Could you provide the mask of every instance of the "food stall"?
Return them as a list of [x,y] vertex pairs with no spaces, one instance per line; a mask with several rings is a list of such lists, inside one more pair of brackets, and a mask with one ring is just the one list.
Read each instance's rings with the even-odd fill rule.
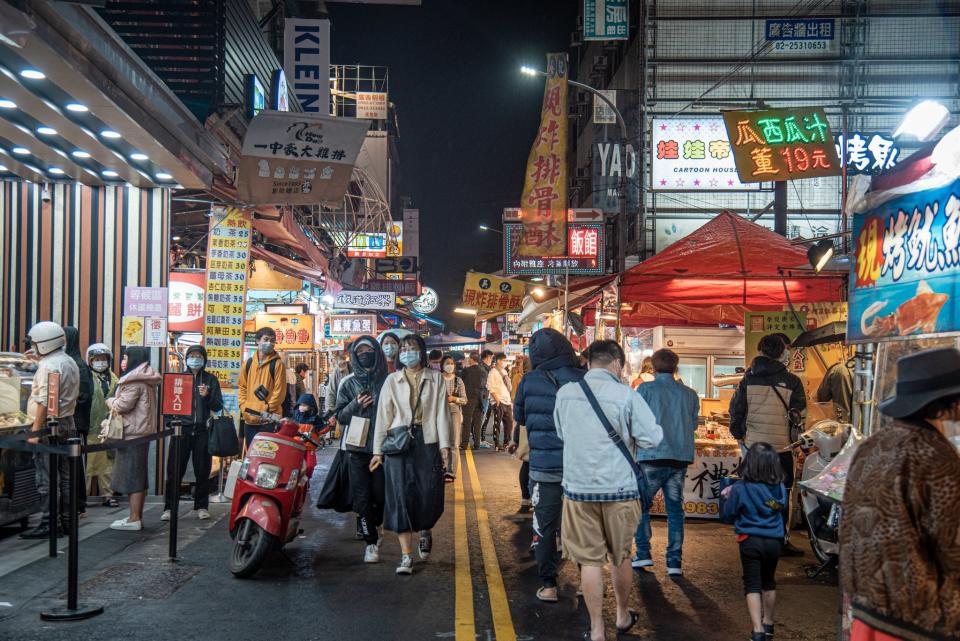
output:
[[[0,526],[19,521],[25,527],[29,515],[39,509],[41,498],[36,488],[34,463],[32,454],[20,451],[0,448]],[[16,435],[30,430],[32,422],[27,413],[27,403],[31,392],[33,376],[36,370],[36,363],[19,354],[11,353],[0,353],[0,437]]]

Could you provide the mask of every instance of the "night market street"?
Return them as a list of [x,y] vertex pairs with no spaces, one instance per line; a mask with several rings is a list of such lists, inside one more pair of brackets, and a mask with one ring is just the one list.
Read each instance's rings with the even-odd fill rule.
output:
[[[173,565],[166,560],[168,525],[159,523],[159,504],[146,511],[146,529],[137,535],[103,530],[81,542],[80,601],[97,600],[107,606],[104,616],[70,624],[40,622],[37,614],[63,593],[67,559],[49,560],[44,556],[47,542],[17,542],[11,527],[0,531],[7,561],[9,547],[35,551],[42,557],[21,567],[0,566],[0,636],[4,641],[55,640],[187,640],[272,638],[282,625],[283,638],[301,640],[392,639],[408,641],[454,638],[456,626],[473,626],[478,640],[578,641],[589,623],[581,601],[576,598],[576,568],[566,561],[560,575],[561,597],[558,604],[539,604],[533,596],[538,584],[535,565],[529,552],[530,515],[518,515],[517,461],[506,454],[483,450],[474,459],[480,485],[474,485],[465,464],[463,509],[468,530],[453,532],[460,505],[456,500],[459,484],[447,486],[447,511],[435,530],[435,549],[427,562],[416,562],[413,577],[395,577],[396,539],[387,535],[381,564],[362,564],[363,543],[354,539],[354,515],[309,509],[303,538],[268,559],[263,570],[251,580],[233,579],[226,566],[231,544],[224,517],[228,504],[212,505],[213,518],[201,525],[183,502],[180,525],[181,559]],[[731,526],[687,520],[683,579],[667,579],[662,563],[666,524],[661,518],[654,523],[654,556],[659,566],[653,572],[636,570],[631,604],[643,617],[630,638],[657,641],[739,641],[746,636],[739,585],[740,566]],[[805,559],[782,559],[778,578],[779,598],[778,638],[815,641],[835,639],[837,591],[830,578],[807,579],[803,569],[812,559],[807,545]],[[322,452],[312,488],[315,495],[334,451]],[[455,586],[468,579],[474,599],[458,607]],[[469,569],[456,564],[455,547],[469,551]],[[122,512],[93,506],[87,519],[94,519],[101,511]],[[496,558],[484,546],[489,532]],[[504,593],[510,612],[501,611]],[[606,605],[612,608],[612,594],[607,594]]]

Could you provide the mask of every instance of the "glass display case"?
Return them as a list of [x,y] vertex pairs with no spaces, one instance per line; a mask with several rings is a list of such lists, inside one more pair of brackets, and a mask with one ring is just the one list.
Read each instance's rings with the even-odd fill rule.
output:
[[[40,496],[36,489],[35,470],[32,454],[16,450],[0,448],[0,525],[20,521],[25,527],[27,518],[40,507]],[[37,364],[20,354],[0,353],[0,436],[9,436],[28,431],[32,422],[27,412],[33,377]]]

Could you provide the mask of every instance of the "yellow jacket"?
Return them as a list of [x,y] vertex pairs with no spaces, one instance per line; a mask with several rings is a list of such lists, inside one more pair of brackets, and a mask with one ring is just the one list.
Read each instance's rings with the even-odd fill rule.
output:
[[[257,417],[246,413],[247,408],[258,412],[263,411],[276,414],[282,414],[282,407],[287,394],[286,372],[278,354],[273,352],[261,360],[261,355],[259,351],[250,359],[241,365],[238,387],[238,400],[242,421],[251,424],[258,424],[262,421]],[[266,403],[262,402],[256,397],[255,392],[263,384],[269,391],[269,395]],[[271,361],[277,361],[272,366]]]

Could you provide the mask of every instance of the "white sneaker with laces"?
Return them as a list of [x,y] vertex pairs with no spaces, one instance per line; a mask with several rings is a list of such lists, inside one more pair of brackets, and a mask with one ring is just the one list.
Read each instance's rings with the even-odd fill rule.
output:
[[139,531],[143,529],[142,521],[131,522],[126,518],[113,522],[110,526],[110,528],[115,530],[130,531]]
[[408,554],[402,555],[400,563],[396,570],[397,575],[412,575],[412,557]]
[[375,544],[368,544],[365,549],[364,562],[369,564],[376,563],[380,563],[379,547]]
[[197,518],[200,520],[206,520],[210,519],[210,512],[206,509],[198,509],[197,512]]
[[164,510],[160,518],[160,520],[165,522],[171,520],[171,510]]

